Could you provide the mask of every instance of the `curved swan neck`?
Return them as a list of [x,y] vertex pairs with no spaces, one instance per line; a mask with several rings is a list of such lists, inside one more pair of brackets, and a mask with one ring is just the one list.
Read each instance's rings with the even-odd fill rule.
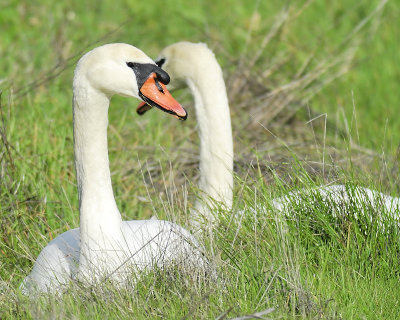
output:
[[121,232],[121,217],[115,202],[113,194],[109,165],[107,141],[108,111],[110,98],[103,93],[91,87],[85,80],[76,75],[74,81],[73,113],[74,119],[74,148],[80,211],[81,255],[89,256],[89,251],[107,248]]
[[[194,96],[195,102],[196,114],[199,127],[200,145],[200,171],[201,173],[199,185],[200,190],[204,191],[206,197],[210,196],[211,198],[222,202],[229,211],[232,205],[233,171],[233,151],[232,132],[229,107],[224,80],[221,69],[212,53],[200,68],[192,77],[187,77],[187,83]],[[203,215],[212,220],[208,201],[197,201],[196,208]]]

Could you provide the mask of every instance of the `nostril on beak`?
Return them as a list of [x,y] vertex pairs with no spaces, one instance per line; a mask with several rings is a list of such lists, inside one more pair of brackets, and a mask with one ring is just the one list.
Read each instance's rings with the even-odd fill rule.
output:
[[156,86],[159,91],[159,92],[164,93],[164,91],[160,83],[159,84],[159,80],[156,78],[155,77],[155,82]]

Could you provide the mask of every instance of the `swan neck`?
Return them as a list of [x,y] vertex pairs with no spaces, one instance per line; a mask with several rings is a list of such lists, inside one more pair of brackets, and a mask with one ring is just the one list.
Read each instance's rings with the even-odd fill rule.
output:
[[74,121],[74,149],[80,212],[81,255],[88,259],[89,251],[107,248],[121,233],[121,217],[114,198],[112,187],[108,155],[107,136],[109,97],[82,82],[74,83],[73,111]]
[[[199,186],[200,190],[204,192],[204,197],[209,197],[223,203],[226,209],[230,210],[232,205],[233,171],[233,148],[231,123],[229,106],[224,82],[221,69],[214,58],[208,65],[208,69],[198,73],[200,77],[188,79],[188,84],[194,96],[200,141],[200,177]],[[195,206],[204,215],[211,219],[209,211],[210,202],[204,201],[198,201]]]

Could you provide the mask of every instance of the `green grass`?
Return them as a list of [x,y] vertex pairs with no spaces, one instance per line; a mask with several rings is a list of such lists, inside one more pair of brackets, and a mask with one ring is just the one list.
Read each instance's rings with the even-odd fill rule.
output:
[[[214,242],[209,245],[211,259],[216,263],[219,277],[214,283],[201,278],[197,284],[189,281],[177,270],[154,271],[142,277],[135,288],[120,290],[107,286],[93,291],[71,287],[71,291],[59,299],[44,297],[39,301],[30,301],[18,293],[19,283],[29,272],[40,250],[52,239],[66,230],[79,226],[79,219],[72,144],[71,82],[74,64],[82,53],[99,44],[110,42],[133,43],[154,58],[165,45],[182,40],[207,42],[214,50],[224,70],[228,87],[243,74],[239,65],[244,56],[251,59],[285,7],[281,1],[262,1],[246,4],[236,1],[199,1],[143,2],[81,1],[33,3],[7,0],[0,5],[0,87],[1,91],[0,198],[0,319],[33,318],[114,318],[227,319],[274,308],[267,318],[399,319],[399,232],[387,221],[386,232],[378,232],[378,223],[355,218],[356,208],[349,206],[347,219],[332,218],[330,207],[318,201],[305,200],[311,210],[293,208],[297,218],[288,219],[287,227],[268,206],[272,198],[303,187],[309,188],[332,181],[342,181],[352,186],[358,183],[395,195],[399,193],[397,182],[397,159],[392,157],[400,139],[400,123],[398,119],[399,70],[397,18],[400,10],[397,1],[391,1],[348,41],[344,41],[355,27],[373,11],[380,1],[309,2],[287,2],[291,19],[283,24],[250,70],[251,78],[260,79],[272,90],[292,82],[297,72],[304,66],[304,75],[319,64],[356,46],[355,55],[348,72],[331,83],[326,80],[340,68],[340,63],[317,78],[314,83],[297,91],[290,105],[271,121],[262,117],[259,124],[253,122],[255,112],[268,113],[262,104],[258,105],[252,100],[265,92],[260,83],[245,81],[255,86],[235,95],[231,101],[237,172],[233,213],[242,217],[240,224],[231,219],[232,213],[218,212],[223,223],[214,232]],[[191,187],[198,173],[196,165],[197,141],[193,108],[189,106],[189,120],[181,123],[160,112],[151,112],[141,119],[135,114],[136,101],[115,96],[110,109],[109,149],[114,192],[124,219],[144,219],[153,215],[186,224],[186,200],[190,208],[194,201],[194,191]],[[306,121],[323,112],[328,112],[326,138],[323,117],[312,122],[313,128]],[[193,103],[185,90],[176,94],[187,105]],[[260,204],[267,204],[267,212],[248,210]],[[256,78],[267,70],[274,70],[267,78]],[[295,115],[285,119],[293,111]]]

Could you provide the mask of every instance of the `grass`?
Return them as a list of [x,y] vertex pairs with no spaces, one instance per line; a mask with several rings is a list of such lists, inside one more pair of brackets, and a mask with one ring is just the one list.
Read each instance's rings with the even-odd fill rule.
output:
[[[194,4],[178,0],[162,5],[156,2],[84,2],[80,1],[52,2],[44,0],[39,4],[8,0],[0,5],[0,25],[2,32],[0,47],[1,130],[0,157],[0,318],[100,318],[230,319],[268,310],[267,318],[397,319],[399,307],[398,230],[388,221],[384,232],[379,232],[378,222],[357,218],[358,207],[349,205],[346,218],[332,216],[330,206],[319,200],[304,200],[312,210],[294,206],[286,225],[268,205],[273,198],[304,187],[310,189],[323,183],[345,182],[350,188],[357,184],[374,187],[393,195],[399,194],[397,179],[398,167],[395,151],[400,137],[400,123],[396,115],[399,96],[396,86],[399,81],[396,20],[400,6],[391,0],[370,19],[366,19],[382,1],[295,2],[260,1],[245,5],[234,1],[199,1]],[[61,298],[42,297],[40,301],[30,301],[18,293],[18,285],[31,269],[33,261],[49,240],[79,224],[72,142],[71,83],[73,67],[81,53],[101,43],[118,41],[132,43],[154,57],[165,45],[181,40],[206,41],[214,50],[225,72],[230,97],[235,141],[236,188],[233,213],[220,211],[221,226],[214,230],[214,242],[208,244],[219,273],[218,281],[210,284],[205,278],[191,284],[178,270],[159,270],[145,275],[135,288],[120,290],[107,286],[93,290],[74,288]],[[110,109],[109,149],[114,192],[124,219],[145,219],[153,215],[185,224],[187,207],[193,205],[194,191],[191,186],[197,179],[197,140],[192,107],[187,122],[178,122],[159,112],[150,112],[144,119],[135,115],[135,102],[115,96]],[[186,90],[175,94],[186,104],[192,104]],[[370,213],[382,210],[366,208]],[[267,204],[267,210],[261,209],[260,204]]]

